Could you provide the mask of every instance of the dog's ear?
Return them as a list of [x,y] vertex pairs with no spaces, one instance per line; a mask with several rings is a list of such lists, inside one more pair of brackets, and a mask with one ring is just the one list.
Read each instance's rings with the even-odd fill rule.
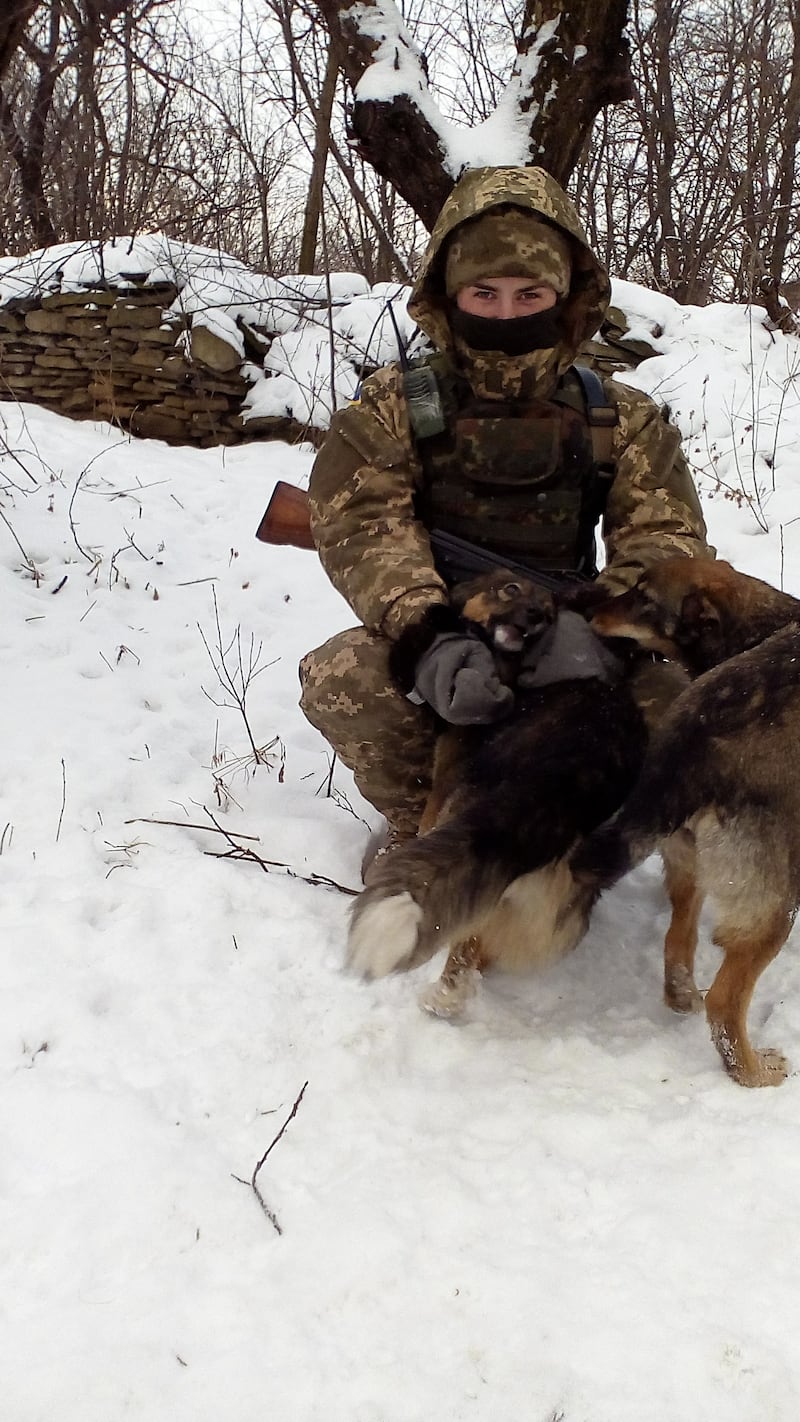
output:
[[721,625],[721,615],[718,609],[702,589],[694,589],[684,596],[681,608],[681,622],[701,633],[717,632]]
[[705,661],[712,656],[716,661],[720,646],[724,643],[723,618],[720,610],[702,589],[695,589],[684,595],[678,626],[677,644],[687,649],[693,648]]

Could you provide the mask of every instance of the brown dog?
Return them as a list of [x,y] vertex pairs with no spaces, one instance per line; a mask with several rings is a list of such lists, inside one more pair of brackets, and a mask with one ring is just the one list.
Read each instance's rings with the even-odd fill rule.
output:
[[[370,978],[418,966],[446,945],[449,952],[442,976],[422,997],[423,1007],[449,1017],[461,1010],[479,972],[492,965],[521,969],[549,960],[573,947],[584,933],[595,891],[575,884],[566,858],[572,846],[616,809],[634,781],[644,753],[645,725],[629,689],[616,676],[604,676],[602,647],[553,681],[522,688],[527,669],[549,631],[562,635],[552,596],[525,578],[506,571],[487,575],[453,591],[451,605],[465,626],[491,644],[507,684],[517,684],[516,708],[507,718],[491,726],[444,730],[439,739],[433,791],[420,835],[370,866],[365,890],[354,905],[348,945],[348,964]],[[578,615],[570,612],[572,634],[594,643]]]
[[652,738],[637,786],[616,817],[589,837],[572,858],[573,873],[589,887],[608,887],[658,846],[662,851],[673,914],[665,945],[665,1000],[676,1012],[698,1011],[703,1002],[693,980],[699,913],[707,893],[716,908],[714,939],[724,958],[704,1003],[713,1039],[728,1072],[738,1082],[751,1087],[780,1084],[789,1068],[777,1050],[755,1050],[747,1035],[746,1016],[757,979],[787,939],[800,901],[800,601],[761,581],[738,573],[728,563],[678,558],[657,564],[628,592],[596,611],[592,624],[602,635],[631,638],[643,647],[680,660],[697,679],[676,700]]

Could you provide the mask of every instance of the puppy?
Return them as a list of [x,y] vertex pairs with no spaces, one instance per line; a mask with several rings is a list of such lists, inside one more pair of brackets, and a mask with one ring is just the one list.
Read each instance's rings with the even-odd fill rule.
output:
[[503,572],[487,575],[453,592],[453,605],[464,626],[486,639],[500,654],[505,678],[517,684],[514,711],[499,724],[446,732],[440,737],[432,795],[421,835],[374,864],[353,911],[347,953],[349,964],[369,978],[425,963],[441,946],[450,949],[442,976],[423,996],[422,1006],[444,1017],[458,1014],[474,987],[475,975],[491,965],[522,969],[567,952],[584,935],[596,889],[575,884],[566,857],[578,841],[613,812],[633,784],[642,759],[646,736],[643,720],[629,689],[619,681],[619,667],[575,613],[558,614],[551,595],[523,577]]
[[632,638],[642,646],[682,660],[697,679],[678,697],[653,735],[638,784],[618,815],[577,848],[570,865],[587,890],[607,887],[660,846],[673,916],[665,941],[665,1001],[677,1012],[699,1011],[703,1002],[693,980],[699,912],[707,894],[715,906],[714,939],[724,958],[704,1003],[712,1038],[732,1079],[751,1088],[781,1083],[788,1071],[786,1059],[774,1049],[755,1050],[748,1037],[746,1016],[757,978],[787,940],[800,900],[800,601],[757,579],[740,574],[727,563],[677,558],[656,565],[627,593],[595,612],[592,625],[604,635]]
[[[403,646],[394,649],[390,665],[405,691],[411,688],[420,646],[432,630],[468,630],[490,646],[501,682],[515,690],[524,657],[554,623],[557,615],[556,601],[552,593],[533,581],[505,569],[497,569],[457,584],[451,590],[449,607],[431,609],[431,615],[418,629],[412,629]],[[479,745],[486,732],[485,726],[457,727],[442,723],[435,750],[432,789],[420,822],[419,833],[424,835],[443,818],[445,805],[449,802],[457,786],[461,764]]]

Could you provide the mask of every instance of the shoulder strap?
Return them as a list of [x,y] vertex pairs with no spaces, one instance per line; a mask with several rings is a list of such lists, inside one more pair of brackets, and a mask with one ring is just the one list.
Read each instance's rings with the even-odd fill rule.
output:
[[612,452],[614,432],[618,423],[618,413],[615,407],[609,403],[601,379],[595,370],[585,366],[572,365],[567,373],[576,376],[581,386],[585,403],[585,410],[591,438],[594,463],[600,471],[607,472],[612,468]]
[[618,423],[618,413],[616,407],[608,402],[603,384],[597,372],[588,367],[573,365],[563,375],[561,385],[571,385],[575,395],[580,400],[588,426],[592,449],[591,475],[583,490],[577,542],[577,567],[589,576],[596,576],[596,556],[595,529],[604,515],[609,493],[616,471],[612,456],[614,433]]

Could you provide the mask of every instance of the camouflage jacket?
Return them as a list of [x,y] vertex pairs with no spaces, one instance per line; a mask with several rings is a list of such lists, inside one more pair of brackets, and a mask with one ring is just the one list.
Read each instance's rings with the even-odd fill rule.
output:
[[[611,292],[606,272],[592,255],[572,204],[555,181],[540,169],[471,169],[455,187],[438,218],[408,309],[436,347],[451,358],[478,394],[547,399],[574,360],[581,343],[598,329]],[[400,366],[387,366],[363,383],[358,402],[337,413],[313,467],[310,488],[312,530],[325,571],[364,626],[394,638],[430,604],[447,601],[447,588],[435,569],[427,529],[417,518],[415,498],[423,482],[423,466],[411,431]],[[564,336],[554,350],[514,358],[460,351],[448,323],[443,281],[443,249],[450,232],[463,221],[507,202],[533,211],[571,235],[574,253],[572,283],[565,304]],[[607,378],[603,388],[619,414],[611,453],[616,469],[602,525],[607,565],[600,577],[612,592],[624,589],[651,563],[676,553],[708,557],[704,521],[677,431],[647,395]],[[488,254],[486,276],[492,271]]]

